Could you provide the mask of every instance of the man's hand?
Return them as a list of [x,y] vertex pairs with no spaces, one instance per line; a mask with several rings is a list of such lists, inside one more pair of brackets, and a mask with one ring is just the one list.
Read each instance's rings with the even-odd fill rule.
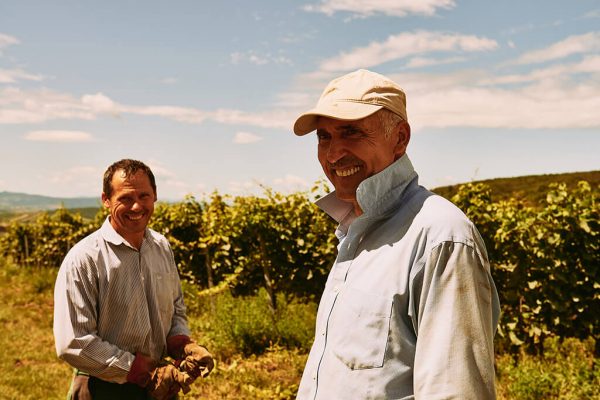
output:
[[200,376],[207,377],[214,367],[214,361],[212,356],[207,349],[192,341],[185,345],[183,351],[185,358],[180,365],[180,369],[190,375],[194,380]]
[[167,365],[155,368],[151,373],[150,380],[146,387],[147,391],[154,399],[161,400],[166,400],[170,399],[176,395],[181,388],[186,393],[190,391],[189,386],[193,380],[189,375],[184,372],[179,371],[176,367],[168,363]]
[[186,372],[182,372],[176,367],[170,364],[158,366],[156,362],[149,357],[138,352],[127,376],[127,381],[138,385],[146,389],[151,396],[157,400],[166,400],[170,399],[177,394],[181,388],[186,394],[189,390],[189,386],[194,380]]
[[186,335],[171,336],[167,340],[167,346],[169,355],[173,358],[181,361],[180,370],[187,372],[194,380],[200,376],[206,377],[214,367],[214,361],[212,356],[207,349],[199,345]]
[[85,375],[76,375],[73,379],[70,400],[92,400],[92,398],[88,385],[89,380],[89,376]]

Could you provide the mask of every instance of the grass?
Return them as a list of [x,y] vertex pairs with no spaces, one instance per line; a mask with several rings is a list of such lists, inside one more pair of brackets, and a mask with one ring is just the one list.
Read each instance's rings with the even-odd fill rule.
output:
[[5,266],[0,269],[0,346],[3,350],[4,356],[0,358],[0,371],[2,378],[0,382],[0,399],[53,399],[64,398],[70,381],[71,369],[63,363],[58,362],[54,350],[54,343],[52,333],[52,314],[53,310],[52,293],[52,284],[47,284],[55,277],[55,271],[45,269],[24,271],[14,266]]
[[[254,324],[259,318],[271,318],[265,311],[261,296],[241,301],[237,304],[251,304],[251,309],[241,310],[239,315],[219,320],[209,309],[230,309],[236,300],[226,296],[212,305],[192,296],[191,288],[187,287],[190,306],[190,325],[197,340],[208,345],[217,357],[216,368],[207,380],[195,382],[189,395],[181,396],[182,400],[203,399],[207,400],[228,399],[293,399],[307,357],[305,332],[311,331],[314,319],[314,306],[290,302],[286,303],[288,316],[298,313],[298,319],[284,318],[276,331],[270,331],[262,322]],[[52,332],[52,293],[56,270],[48,269],[19,268],[13,265],[5,265],[0,259],[0,347],[4,349],[0,364],[0,400],[43,399],[64,399],[71,379],[71,368],[55,356]],[[593,355],[593,341],[580,341],[568,339],[563,342],[551,338],[545,345],[545,356],[519,355],[515,358],[509,354],[496,357],[498,400],[600,399],[600,367]],[[246,340],[247,336],[260,336],[262,345],[254,349],[260,354],[248,354],[248,349],[238,343],[233,347],[232,341]],[[291,344],[299,348],[286,348],[287,343],[282,338],[289,337],[292,331],[301,333]],[[256,338],[250,338],[248,344],[257,344]],[[243,318],[242,312],[251,316]]]
[[[72,369],[56,357],[52,332],[53,296],[53,286],[57,270],[47,269],[21,268],[13,265],[4,265],[0,259],[0,348],[4,349],[4,356],[0,358],[0,400],[65,399],[72,375]],[[223,399],[293,399],[306,358],[305,352],[293,349],[287,349],[273,345],[259,355],[225,352],[227,357],[218,359],[216,368],[205,382],[197,381],[189,394],[180,397],[184,400],[203,399],[212,400]],[[191,315],[190,324],[194,330],[194,337],[212,348],[220,348],[219,335],[205,335],[199,330],[207,327],[205,316]]]

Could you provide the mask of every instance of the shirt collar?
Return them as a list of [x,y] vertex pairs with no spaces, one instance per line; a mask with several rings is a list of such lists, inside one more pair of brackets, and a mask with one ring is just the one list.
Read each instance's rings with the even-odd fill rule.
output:
[[[406,154],[383,170],[361,182],[358,187],[356,192],[357,200],[364,214],[369,215],[377,213],[382,213],[397,203],[400,199],[402,194],[410,182],[418,176],[408,156]],[[324,211],[340,224],[339,229],[347,232],[347,228],[356,217],[352,203],[346,202],[338,199],[334,191],[316,201],[316,205]]]
[[[137,250],[114,229],[110,222],[110,216],[107,217],[100,229],[101,234],[104,240],[115,245],[119,245],[124,244],[133,249]],[[146,228],[144,235],[143,243],[145,242],[149,236],[148,233],[148,228]]]

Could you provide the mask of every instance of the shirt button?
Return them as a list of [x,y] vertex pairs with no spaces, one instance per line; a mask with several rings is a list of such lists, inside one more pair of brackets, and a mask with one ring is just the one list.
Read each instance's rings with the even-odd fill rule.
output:
[[333,292],[336,293],[340,292],[339,291],[339,286],[337,285],[335,286],[334,287]]

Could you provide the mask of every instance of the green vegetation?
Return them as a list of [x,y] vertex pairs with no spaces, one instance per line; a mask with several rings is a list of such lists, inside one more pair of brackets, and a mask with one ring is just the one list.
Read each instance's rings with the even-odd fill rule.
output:
[[[72,375],[72,369],[56,357],[52,333],[53,289],[57,268],[47,268],[19,267],[0,258],[0,346],[3,350],[3,356],[0,360],[0,400],[65,399]],[[235,350],[227,350],[233,337],[222,333],[232,329],[251,329],[250,335],[243,335],[247,343],[263,342],[261,328],[253,328],[249,319],[238,321],[232,319],[227,321],[208,311],[197,313],[204,306],[194,302],[194,296],[185,296],[191,300],[190,324],[197,339],[208,346],[218,357],[217,366],[206,382],[196,382],[191,393],[182,398],[211,400],[230,399],[293,399],[306,358],[306,351],[276,346],[276,336],[271,337],[273,344],[260,350],[260,354],[245,355]],[[236,299],[234,304],[230,296],[222,302],[240,310],[248,310],[254,317],[270,319],[269,313],[264,313],[265,298]],[[302,330],[306,336],[312,327],[307,325]],[[295,305],[291,304],[289,310],[295,310]]]
[[592,337],[600,344],[600,315],[596,310],[600,309],[600,205],[598,201],[600,190],[583,181],[572,191],[567,190],[566,184],[551,184],[549,191],[538,208],[529,207],[516,200],[491,202],[491,189],[482,184],[469,184],[462,186],[452,199],[473,221],[481,233],[487,247],[495,282],[499,292],[502,311],[500,324],[501,350],[515,352],[523,345],[531,352],[543,352],[545,337],[556,336],[562,338],[573,337],[581,339]]
[[[271,319],[266,294],[244,298],[234,298],[226,294],[218,296],[214,301],[223,303],[212,312],[209,299],[196,297],[193,287],[186,285],[185,294],[190,311],[190,323],[195,337],[210,348],[217,357],[217,367],[205,382],[196,382],[191,392],[181,399],[223,400],[228,399],[294,399],[307,355],[305,344],[288,339],[294,335],[312,335],[315,305],[311,304],[312,310],[296,303],[286,304],[288,313],[277,318],[284,326],[291,313],[306,312],[306,323],[301,323],[301,315],[296,320],[301,325],[282,329],[279,334],[270,336],[270,340],[265,340],[266,322]],[[52,334],[52,291],[57,270],[53,268],[23,268],[0,260],[0,346],[5,350],[0,361],[0,400],[64,399],[70,382],[72,369],[56,358]],[[558,338],[546,339],[544,355],[530,355],[524,352],[515,355],[505,354],[497,356],[497,387],[499,400],[570,399],[600,399],[600,373],[599,360],[593,356],[594,343],[592,339],[583,340],[567,339],[561,342]],[[260,343],[258,354],[244,354],[245,350],[232,342],[242,337],[246,344]],[[236,317],[222,318],[215,314],[229,308],[238,310]],[[251,317],[259,320],[255,328],[251,322]]]
[[[187,398],[226,399],[230,398],[293,399],[311,341],[318,298],[335,254],[334,223],[314,206],[312,197],[326,189],[319,185],[313,192],[285,195],[267,190],[263,197],[227,197],[216,193],[201,203],[190,197],[177,204],[158,204],[152,227],[165,234],[171,243],[184,286],[192,330],[218,357],[218,367],[205,384],[199,384]],[[598,201],[600,186],[586,182],[550,184],[535,206],[522,198],[494,201],[492,187],[477,182],[458,187],[451,198],[475,223],[485,240],[494,277],[501,298],[502,314],[496,342],[499,399],[600,399],[600,313],[600,213]],[[68,248],[101,224],[107,213],[102,210],[92,221],[63,209],[38,215],[32,223],[11,222],[0,239],[0,254],[9,264],[0,259],[1,339],[8,355],[1,361],[0,398],[44,398],[61,397],[70,379],[70,370],[55,358],[51,331],[52,289],[56,270]]]
[[594,358],[594,351],[595,343],[591,338],[584,341],[574,339],[567,339],[563,341],[555,337],[546,339],[544,343],[544,356],[535,356],[522,353],[517,359],[506,354],[497,358],[498,395],[500,399],[511,399],[526,400],[549,399],[575,400],[586,399],[600,399],[600,369],[598,358]]

